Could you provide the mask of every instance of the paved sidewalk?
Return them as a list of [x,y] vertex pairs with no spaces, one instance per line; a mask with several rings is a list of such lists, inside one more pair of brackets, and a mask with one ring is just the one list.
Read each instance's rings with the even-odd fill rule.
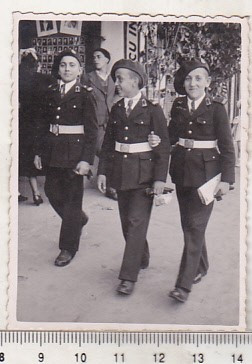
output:
[[[116,294],[115,290],[119,282],[117,278],[123,253],[124,245],[116,202],[106,198],[93,188],[86,189],[84,195],[84,208],[90,219],[83,231],[79,252],[69,266],[62,268],[55,267],[53,263],[58,253],[58,240],[60,220],[43,195],[44,203],[38,207],[33,204],[27,181],[23,180],[20,183],[20,192],[28,196],[29,200],[19,205],[19,245],[17,318],[21,321],[41,322],[108,323],[180,324],[185,325],[237,325],[239,312],[239,185],[222,201],[216,203],[207,231],[207,241],[210,264],[209,273],[200,284],[194,286],[188,301],[184,304],[177,303],[167,296],[169,290],[173,288],[178,270],[183,247],[183,239],[180,225],[178,208],[175,193],[169,206],[154,207],[148,235],[151,252],[151,259],[149,268],[141,272],[133,294],[127,298]],[[43,185],[43,178],[39,178],[40,184]]]

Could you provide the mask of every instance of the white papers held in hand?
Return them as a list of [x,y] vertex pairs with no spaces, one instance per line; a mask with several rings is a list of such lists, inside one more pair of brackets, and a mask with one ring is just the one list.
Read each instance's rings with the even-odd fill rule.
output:
[[214,177],[198,188],[198,193],[202,203],[206,205],[210,204],[214,199],[214,192],[218,184],[221,180],[221,174],[219,174]]

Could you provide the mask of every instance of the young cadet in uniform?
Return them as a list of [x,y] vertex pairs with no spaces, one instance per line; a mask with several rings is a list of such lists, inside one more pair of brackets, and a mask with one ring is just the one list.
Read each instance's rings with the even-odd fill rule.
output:
[[[111,186],[117,189],[119,210],[123,233],[126,243],[123,259],[119,276],[121,282],[116,290],[120,293],[128,295],[132,293],[140,269],[147,268],[149,263],[149,250],[146,238],[153,201],[153,197],[147,195],[146,188],[153,187],[155,195],[162,194],[167,175],[169,154],[169,140],[167,132],[167,124],[161,107],[150,102],[141,94],[140,89],[146,85],[147,76],[141,65],[137,62],[122,59],[116,62],[112,68],[111,75],[115,83],[117,91],[122,98],[112,108],[109,122],[106,131],[102,148],[98,170],[98,186],[101,192],[106,193],[106,174],[111,176]],[[163,140],[153,151],[148,142],[148,136],[152,131],[161,136]]]
[[58,70],[60,82],[50,85],[44,101],[44,105],[39,122],[38,133],[35,146],[35,158],[34,163],[37,169],[41,169],[43,163],[47,168],[45,186],[45,191],[50,203],[62,220],[59,242],[60,253],[55,261],[55,265],[61,267],[69,264],[78,249],[82,227],[87,223],[88,218],[82,210],[83,186],[83,176],[87,174],[94,159],[98,128],[91,94],[78,81],[81,71],[81,65],[78,55],[71,50],[61,52],[55,61],[54,68]]
[[[180,302],[186,302],[192,285],[201,281],[202,277],[206,275],[209,268],[205,238],[205,232],[213,207],[213,202],[208,205],[202,203],[196,189],[221,172],[221,180],[216,189],[219,195],[225,195],[229,190],[229,185],[233,183],[235,178],[234,169],[235,163],[234,150],[229,123],[225,108],[222,104],[207,96],[206,91],[211,81],[208,64],[200,60],[195,59],[183,63],[175,75],[174,84],[176,92],[186,96],[177,98],[174,102],[171,112],[171,120],[169,126],[169,133],[171,144],[175,146],[171,154],[170,174],[175,185],[180,210],[181,222],[184,235],[184,249],[175,288],[169,295]],[[156,145],[154,136],[150,136],[152,146]]]

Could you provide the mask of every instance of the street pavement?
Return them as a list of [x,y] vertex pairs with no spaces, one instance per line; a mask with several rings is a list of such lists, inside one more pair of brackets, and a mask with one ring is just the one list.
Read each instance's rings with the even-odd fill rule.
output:
[[[17,320],[26,322],[111,323],[152,324],[153,330],[158,325],[205,325],[207,329],[210,325],[235,326],[239,324],[240,257],[239,230],[240,221],[239,176],[237,176],[236,189],[232,191],[220,202],[216,202],[208,227],[206,236],[210,263],[209,273],[199,284],[195,285],[186,303],[179,303],[168,297],[168,292],[174,287],[183,247],[183,239],[180,223],[179,212],[175,192],[169,205],[153,207],[151,221],[148,233],[151,254],[150,267],[140,272],[138,281],[132,296],[120,296],[115,291],[118,284],[118,276],[124,248],[124,242],[121,230],[117,202],[107,198],[89,183],[84,193],[83,207],[89,216],[89,221],[83,230],[79,251],[69,266],[61,268],[54,266],[54,260],[58,253],[58,240],[60,225],[60,219],[51,207],[42,191],[44,203],[38,207],[33,204],[30,188],[26,178],[20,179],[19,188],[21,193],[29,197],[28,201],[19,204],[18,257],[18,275]],[[44,178],[39,176],[39,184],[43,192]],[[28,329],[33,324],[27,324]]]

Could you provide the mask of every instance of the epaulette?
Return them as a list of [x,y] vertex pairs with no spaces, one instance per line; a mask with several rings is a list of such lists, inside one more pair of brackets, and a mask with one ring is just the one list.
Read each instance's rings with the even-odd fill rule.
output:
[[177,97],[174,101],[174,105],[175,103],[177,107],[178,105],[179,107],[185,104],[186,100],[186,96],[179,96],[181,97]]
[[90,92],[94,89],[91,87],[86,85],[82,85],[82,89],[83,87],[86,91]]
[[58,90],[59,87],[58,84],[53,83],[55,84],[50,84],[48,87],[49,90],[55,90],[53,91]]
[[154,100],[142,99],[142,104],[143,108],[145,106],[147,106],[147,104],[154,106],[158,106],[159,104],[160,103],[156,100]]
[[186,96],[181,96],[179,97],[178,97],[174,100],[173,107],[174,108],[178,109],[187,110],[187,105]]
[[121,98],[121,99],[117,101],[114,105],[115,107],[115,105],[120,107],[123,106],[124,106],[123,98]]
[[175,101],[180,104],[181,103],[183,103],[186,98],[186,96],[180,96],[176,98]]
[[223,105],[226,103],[226,99],[222,96],[215,96],[213,99],[213,101],[219,103]]
[[151,104],[155,106],[158,106],[159,104],[160,103],[156,100],[152,100],[154,101],[151,101]]

